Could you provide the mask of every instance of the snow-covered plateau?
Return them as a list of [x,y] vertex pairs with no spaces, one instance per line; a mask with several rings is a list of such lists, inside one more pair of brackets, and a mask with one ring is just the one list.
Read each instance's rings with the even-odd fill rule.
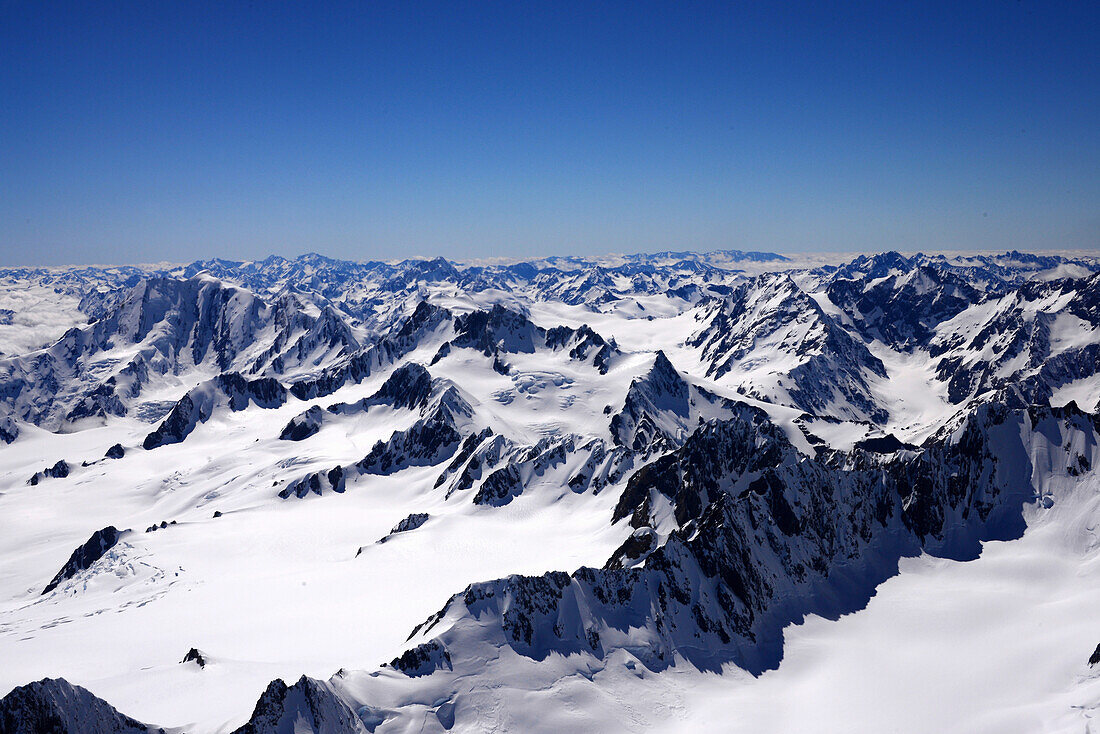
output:
[[0,694],[0,733],[172,732],[265,734],[443,732],[1100,732],[1100,347],[1100,258],[1095,254],[880,254],[823,258],[722,250],[467,264],[438,259],[356,263],[318,256],[146,266],[0,269]]

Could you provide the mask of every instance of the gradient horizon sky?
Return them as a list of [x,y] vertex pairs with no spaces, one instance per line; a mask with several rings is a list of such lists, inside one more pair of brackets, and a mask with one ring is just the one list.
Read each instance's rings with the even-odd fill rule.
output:
[[569,2],[398,3],[171,2],[69,3],[0,0],[0,265],[182,261],[205,257],[248,259],[308,252],[359,260],[441,255],[452,258],[731,248],[775,251],[1089,249],[1100,247],[1100,2],[577,3]]

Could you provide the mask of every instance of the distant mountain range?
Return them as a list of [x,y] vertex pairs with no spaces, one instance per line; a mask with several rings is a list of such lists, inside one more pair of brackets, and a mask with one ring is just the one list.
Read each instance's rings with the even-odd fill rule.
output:
[[[979,557],[983,541],[1020,539],[1042,509],[1097,487],[1100,429],[1100,258],[1021,254],[971,256],[876,254],[809,269],[776,254],[669,252],[601,258],[561,257],[493,265],[462,265],[444,259],[357,263],[312,255],[250,262],[206,260],[176,267],[0,268],[0,302],[35,304],[0,312],[3,345],[24,345],[0,358],[0,515],[13,520],[0,547],[0,685],[21,685],[0,702],[0,732],[150,731],[147,718],[176,731],[347,732],[615,729],[603,704],[645,710],[648,688],[634,678],[684,669],[718,674],[735,666],[756,675],[780,666],[785,628],[811,614],[833,618],[861,610],[905,557],[925,554],[962,561]],[[553,710],[567,679],[592,692],[568,694],[569,711]],[[171,690],[186,698],[178,707],[155,703]],[[1081,533],[1089,517],[1059,519]],[[53,327],[56,340],[24,348]],[[116,699],[149,701],[132,712]],[[359,609],[374,622],[350,625]]]

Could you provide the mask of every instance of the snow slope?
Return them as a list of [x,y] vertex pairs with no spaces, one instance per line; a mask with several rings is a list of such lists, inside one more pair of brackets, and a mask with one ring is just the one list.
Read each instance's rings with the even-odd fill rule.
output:
[[[23,703],[68,702],[72,716],[125,717],[186,732],[299,731],[1081,731],[1100,704],[1100,671],[1087,665],[1100,634],[1089,622],[1100,593],[1094,531],[1099,525],[1095,413],[1100,406],[1100,264],[1090,255],[880,255],[811,263],[730,251],[462,264],[442,260],[354,264],[318,256],[167,266],[0,271],[0,388],[0,693],[45,678],[66,680],[23,690]],[[194,647],[206,665],[183,660]]]

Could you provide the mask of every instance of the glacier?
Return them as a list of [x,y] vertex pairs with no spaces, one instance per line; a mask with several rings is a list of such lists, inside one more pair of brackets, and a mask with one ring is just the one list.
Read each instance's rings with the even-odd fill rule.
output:
[[1088,663],[1100,632],[1089,620],[1100,599],[1100,479],[1100,258],[1095,253],[875,254],[809,258],[732,250],[462,263],[443,259],[353,263],[314,255],[249,262],[210,260],[180,265],[0,269],[0,401],[0,694],[0,730],[232,732],[585,731],[1083,731],[1100,710],[1100,671]]

